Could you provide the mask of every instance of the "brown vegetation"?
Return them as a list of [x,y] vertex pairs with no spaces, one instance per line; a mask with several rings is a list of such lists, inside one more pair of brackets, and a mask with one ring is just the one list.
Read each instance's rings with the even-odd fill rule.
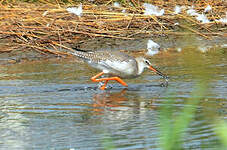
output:
[[[130,0],[121,4],[122,7],[113,7],[113,1],[101,1],[102,5],[87,3],[83,3],[83,15],[80,17],[74,14],[70,14],[66,9],[68,7],[77,6],[80,4],[61,4],[58,0],[56,4],[46,1],[40,1],[36,3],[22,3],[10,4],[4,1],[0,5],[0,41],[7,41],[6,43],[0,42],[0,52],[10,52],[14,50],[24,50],[24,49],[37,51],[44,55],[50,53],[62,56],[68,56],[67,50],[71,50],[70,47],[75,46],[88,39],[99,37],[125,39],[133,39],[139,36],[164,35],[168,35],[172,34],[176,35],[197,34],[205,38],[209,39],[214,35],[222,36],[226,37],[226,24],[218,23],[215,20],[225,16],[227,9],[226,2],[221,0],[213,1],[207,1],[203,0],[193,3],[190,1],[177,1],[173,0],[161,1],[145,1],[165,9],[165,14],[162,16],[158,16],[144,15],[143,1]],[[173,10],[176,5],[190,6],[194,5],[194,9],[202,13],[207,4],[212,6],[212,11],[207,14],[208,18],[213,21],[211,23],[203,24],[198,21],[192,16],[188,16],[185,9],[179,14],[174,14]]]

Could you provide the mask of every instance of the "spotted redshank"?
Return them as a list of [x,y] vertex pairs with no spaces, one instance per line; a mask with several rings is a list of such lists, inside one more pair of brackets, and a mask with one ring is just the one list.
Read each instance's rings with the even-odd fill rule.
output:
[[[91,66],[102,71],[96,75],[90,78],[94,82],[100,82],[104,81],[104,84],[99,88],[104,91],[109,80],[114,80],[127,87],[128,85],[120,78],[135,78],[142,74],[145,68],[147,68],[153,71],[167,80],[168,78],[167,76],[163,74],[152,66],[150,62],[146,59],[142,57],[139,57],[135,58],[124,53],[117,51],[105,51],[107,50],[99,51],[88,51],[77,49],[73,49],[76,51],[72,54],[82,59],[86,62]],[[108,74],[108,77],[102,78],[101,76],[105,74]]]

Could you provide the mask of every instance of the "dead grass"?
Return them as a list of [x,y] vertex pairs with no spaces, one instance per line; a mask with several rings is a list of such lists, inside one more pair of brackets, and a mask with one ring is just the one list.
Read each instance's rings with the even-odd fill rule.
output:
[[[127,3],[122,3],[122,7],[113,7],[112,4],[115,1],[103,1],[103,5],[97,5],[89,3],[83,3],[83,15],[79,17],[66,11],[66,8],[72,6],[78,6],[70,1],[69,0],[70,6],[57,1],[55,3],[52,1],[39,1],[40,3],[23,3],[11,4],[7,1],[0,1],[0,39],[8,39],[12,44],[6,44],[3,51],[0,48],[0,52],[9,52],[17,49],[25,49],[38,51],[42,54],[46,54],[51,53],[60,56],[65,56],[69,55],[66,51],[71,50],[70,46],[79,44],[82,40],[99,37],[125,39],[133,39],[139,36],[149,35],[175,35],[196,34],[210,40],[214,35],[226,37],[227,24],[222,24],[214,21],[215,20],[225,16],[227,9],[226,2],[221,0],[213,1],[208,1],[202,0],[196,3],[192,3],[188,1],[175,1],[171,0],[165,1],[146,1],[165,9],[165,15],[159,16],[144,15],[143,1],[129,0],[132,6]],[[212,6],[212,12],[208,14],[209,19],[213,21],[207,24],[202,24],[193,17],[186,15],[185,9],[181,14],[174,15],[173,10],[176,5],[193,6],[198,12],[202,12],[208,4]],[[121,11],[125,9],[125,13]]]

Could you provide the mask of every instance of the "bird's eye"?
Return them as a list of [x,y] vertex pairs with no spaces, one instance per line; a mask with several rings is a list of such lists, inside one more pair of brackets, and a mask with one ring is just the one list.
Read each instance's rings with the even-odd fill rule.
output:
[[150,65],[150,62],[147,60],[145,60],[145,63],[148,65]]

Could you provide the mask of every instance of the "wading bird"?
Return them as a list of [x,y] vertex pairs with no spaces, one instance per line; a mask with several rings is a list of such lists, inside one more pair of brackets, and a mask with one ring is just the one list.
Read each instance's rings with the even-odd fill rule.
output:
[[[145,68],[147,68],[153,71],[164,78],[167,82],[168,77],[153,67],[150,62],[146,59],[142,57],[139,57],[135,58],[124,53],[117,51],[108,51],[104,50],[100,51],[88,51],[77,49],[73,49],[75,50],[72,54],[80,58],[86,62],[91,66],[97,69],[103,71],[92,77],[91,76],[91,80],[94,82],[103,82],[104,80],[104,84],[99,88],[104,91],[109,80],[114,80],[127,87],[128,85],[120,78],[135,78],[142,74]],[[101,76],[105,74],[108,74],[108,77],[106,77],[102,78]]]

